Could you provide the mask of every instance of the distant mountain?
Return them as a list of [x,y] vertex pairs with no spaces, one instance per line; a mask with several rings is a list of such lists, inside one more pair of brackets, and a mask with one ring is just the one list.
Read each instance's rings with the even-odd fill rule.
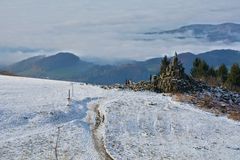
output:
[[125,59],[110,59],[95,57],[90,57],[84,56],[86,57],[81,57],[82,60],[93,63],[99,65],[118,65],[127,64],[135,62],[135,60]]
[[205,60],[207,63],[214,67],[219,66],[220,63],[224,63],[226,65],[230,68],[230,66],[234,63],[239,63],[240,65],[240,59],[239,54],[240,56],[240,51],[230,50],[216,50],[212,51],[199,54],[196,56],[198,57]]
[[192,25],[184,26],[180,28],[172,30],[159,32],[147,32],[144,34],[151,35],[160,35],[158,36],[165,35],[169,35],[175,37],[173,38],[182,39],[193,38],[200,39],[204,39],[213,42],[219,41],[230,42],[240,42],[240,24],[230,23],[225,23],[217,25],[201,24],[196,24]]
[[43,56],[39,56],[30,58],[17,63],[7,67],[7,71],[8,70],[19,75],[43,78],[58,79],[72,80],[76,79],[80,76],[87,70],[94,66],[94,64],[90,63],[80,60],[80,58],[75,55],[71,53],[62,52],[52,56],[47,57]]
[[29,58],[25,60],[19,62],[10,66],[9,67],[12,72],[19,73],[27,71],[30,69],[33,69],[36,63],[45,57],[46,56],[36,56]]
[[[141,80],[145,80],[149,79],[150,74],[156,74],[159,72],[160,64],[162,58],[154,58],[144,61],[131,61],[130,63],[115,65],[100,65],[85,61],[81,60],[80,58],[75,55],[71,53],[59,53],[50,57],[41,56],[33,57],[22,61],[7,67],[4,69],[10,72],[21,76],[25,76],[41,78],[46,78],[63,80],[78,81],[96,84],[105,84],[124,83],[128,78],[136,82]],[[208,62],[210,66],[216,67],[224,63],[229,67],[234,63],[240,63],[240,52],[232,50],[216,50],[212,51],[198,54],[189,53],[185,53],[179,54],[179,58],[183,64],[187,73],[190,73],[191,67],[193,62],[196,57],[201,58]]]
[[27,76],[31,77],[44,78],[64,80],[78,81],[97,84],[104,84],[123,83],[127,79],[131,79],[137,81],[148,78],[149,74],[148,70],[144,67],[133,64],[113,65],[99,65],[84,61],[75,55],[71,53],[59,53],[50,57],[39,56],[30,58],[6,67],[5,70],[7,70],[21,76]]

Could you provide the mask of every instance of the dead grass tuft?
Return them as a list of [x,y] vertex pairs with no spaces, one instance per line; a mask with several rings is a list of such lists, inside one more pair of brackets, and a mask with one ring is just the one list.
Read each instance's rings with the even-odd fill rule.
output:
[[229,112],[229,114],[227,116],[228,118],[233,120],[240,121],[240,112],[236,111],[235,112],[233,111],[234,112]]

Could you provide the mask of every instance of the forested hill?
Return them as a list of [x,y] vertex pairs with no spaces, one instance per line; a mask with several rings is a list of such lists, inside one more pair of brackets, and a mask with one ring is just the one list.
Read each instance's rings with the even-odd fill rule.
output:
[[[149,59],[145,61],[134,61],[130,62],[122,63],[118,65],[100,65],[90,62],[85,61],[81,59],[77,56],[71,53],[62,53],[64,52],[51,56],[38,56],[27,59],[4,68],[4,70],[17,75],[41,78],[45,78],[63,80],[79,81],[84,82],[96,84],[105,84],[124,83],[128,79],[134,81],[138,81],[145,80],[149,79],[150,74],[158,74],[160,66],[161,58],[157,58]],[[215,50],[207,52],[198,54],[190,53],[185,53],[179,54],[179,58],[183,64],[185,69],[186,73],[190,73],[191,67],[192,69],[192,64],[195,58],[200,58],[206,61],[210,66],[217,67],[224,63],[228,68],[234,63],[240,63],[240,52],[233,50]]]

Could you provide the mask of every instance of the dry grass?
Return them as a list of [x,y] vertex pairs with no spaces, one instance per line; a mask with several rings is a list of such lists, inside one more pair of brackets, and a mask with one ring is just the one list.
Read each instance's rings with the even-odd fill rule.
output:
[[0,71],[0,75],[12,76],[16,76],[16,75],[7,71]]
[[198,106],[201,108],[205,108],[210,109],[214,107],[213,101],[212,97],[208,96],[205,96],[201,99],[197,100],[196,105],[197,103],[197,107]]
[[230,119],[238,121],[240,121],[240,112],[238,111],[234,112],[233,110],[232,112],[228,113],[227,117]]
[[202,97],[201,98],[196,95],[187,95],[179,93],[173,95],[173,100],[181,102],[194,104],[202,110],[216,114],[216,116],[223,115],[227,115],[228,118],[231,119],[238,121],[240,121],[240,108],[236,106],[221,102],[215,100],[210,96],[206,96],[206,95]]
[[179,93],[177,93],[173,95],[172,94],[173,100],[181,102],[185,102],[192,103],[196,101],[194,99],[196,98],[193,96],[187,95]]

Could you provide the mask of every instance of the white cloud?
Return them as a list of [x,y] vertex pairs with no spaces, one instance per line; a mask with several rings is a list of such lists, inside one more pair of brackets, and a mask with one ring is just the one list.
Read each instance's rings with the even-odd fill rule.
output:
[[[223,48],[227,48],[240,49],[239,44],[226,45],[222,43],[209,44],[204,42],[188,41],[181,42],[174,40],[140,41],[135,41],[136,33],[144,31],[150,31],[153,29],[164,30],[173,29],[183,25],[198,23],[209,23],[240,22],[240,6],[240,0],[231,0],[231,4],[228,0],[156,0],[123,0],[119,1],[113,0],[106,0],[102,1],[96,0],[24,0],[2,0],[0,3],[0,24],[1,28],[0,33],[0,46],[24,46],[32,48],[54,48],[57,50],[68,50],[77,52],[81,56],[91,56],[104,57],[144,59],[148,57],[158,56],[161,53],[171,53],[174,51],[205,51],[210,49]],[[4,53],[0,53],[1,58],[3,54]]]

